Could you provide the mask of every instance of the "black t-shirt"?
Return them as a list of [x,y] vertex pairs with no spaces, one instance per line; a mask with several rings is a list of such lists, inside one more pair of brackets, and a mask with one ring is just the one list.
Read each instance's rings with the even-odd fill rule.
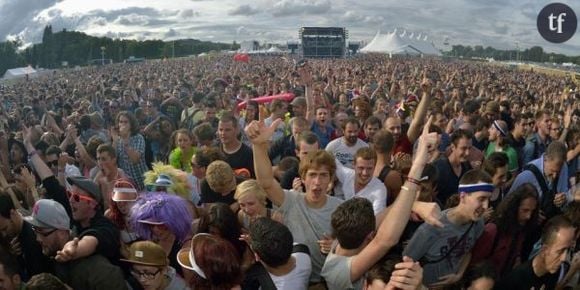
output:
[[449,161],[448,158],[441,158],[434,162],[434,165],[437,169],[439,176],[437,187],[438,191],[437,199],[441,201],[443,205],[446,203],[447,199],[458,191],[459,181],[464,174],[471,169],[470,163],[466,162],[461,164],[461,172],[459,176],[455,174]]
[[118,265],[120,257],[120,235],[119,231],[112,222],[101,214],[97,214],[91,221],[89,227],[85,228],[81,228],[80,224],[74,222],[78,235],[79,239],[85,236],[94,236],[98,241],[96,252],[104,256],[113,264]]
[[41,181],[46,191],[46,198],[54,200],[62,204],[69,216],[72,224],[72,227],[79,238],[87,235],[94,236],[99,241],[97,246],[96,253],[103,255],[107,258],[114,264],[118,264],[120,256],[120,235],[119,231],[112,222],[103,216],[102,213],[98,213],[91,219],[89,227],[84,228],[78,223],[74,221],[72,214],[71,207],[65,192],[65,188],[60,185],[58,181],[53,175]]
[[42,253],[42,249],[40,245],[36,240],[36,235],[31,226],[28,222],[23,222],[21,231],[18,237],[18,240],[21,246],[22,254],[17,257],[21,272],[21,277],[24,281],[28,281],[34,275],[46,272],[50,272],[51,267],[51,263],[50,259]]
[[559,276],[560,270],[553,274],[548,273],[539,278],[533,271],[532,262],[534,260],[530,260],[515,268],[508,274],[496,285],[495,289],[525,290],[534,289],[540,289],[544,284],[546,289],[555,289]]
[[255,174],[253,160],[253,152],[251,148],[246,145],[247,144],[242,143],[239,150],[232,154],[228,154],[223,150],[223,146],[220,146],[220,150],[221,150],[225,157],[224,161],[230,165],[234,170],[244,168],[250,171],[251,177],[255,179]]
[[[211,188],[205,179],[203,179],[200,186],[201,195],[200,204],[209,203],[222,203],[230,205],[236,202],[235,198],[234,200],[235,189],[225,196],[212,190]],[[239,184],[245,180],[244,178],[236,176],[236,184]]]

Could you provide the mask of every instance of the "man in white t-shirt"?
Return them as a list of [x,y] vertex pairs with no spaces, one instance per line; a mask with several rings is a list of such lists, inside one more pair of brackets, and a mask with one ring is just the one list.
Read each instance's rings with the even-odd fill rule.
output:
[[326,146],[326,150],[334,156],[343,165],[349,168],[354,169],[354,157],[358,149],[368,147],[368,144],[362,140],[358,138],[360,131],[360,126],[359,122],[356,118],[352,117],[347,119],[343,127],[344,135],[340,138],[333,140]]
[[[263,217],[253,222],[250,226],[250,246],[254,253],[256,260],[261,263],[269,275],[271,280],[278,290],[307,290],[309,283],[309,279],[312,267],[309,253],[306,253],[293,251],[293,238],[289,229],[284,225],[269,218]],[[263,290],[265,285],[261,285]]]
[[337,169],[336,176],[340,183],[339,185],[346,200],[356,197],[368,199],[372,203],[375,216],[382,211],[386,206],[387,190],[383,182],[373,176],[374,171],[377,159],[377,156],[374,150],[368,147],[363,147],[358,150],[355,155],[355,170],[343,166],[337,162]]

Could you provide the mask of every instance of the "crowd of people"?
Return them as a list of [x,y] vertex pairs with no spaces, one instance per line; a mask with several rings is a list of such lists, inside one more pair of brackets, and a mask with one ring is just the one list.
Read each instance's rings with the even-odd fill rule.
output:
[[230,55],[219,55],[65,70],[0,86],[0,289],[145,289],[149,290],[216,289],[578,289],[580,281],[580,191],[577,186],[580,176],[580,89],[574,79],[476,62],[457,60],[366,55],[351,58],[299,61],[289,56],[254,56],[247,64],[234,61]]

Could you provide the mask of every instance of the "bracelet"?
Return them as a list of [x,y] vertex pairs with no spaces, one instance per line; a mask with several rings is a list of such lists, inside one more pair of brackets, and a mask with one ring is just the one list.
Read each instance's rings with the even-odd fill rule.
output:
[[420,186],[420,181],[411,177],[407,177],[406,180],[407,181],[414,184],[418,186]]
[[32,150],[29,154],[28,152],[28,157],[30,158],[34,156],[35,154],[36,156],[38,152],[36,150]]
[[405,186],[401,186],[401,190],[404,190],[410,192],[410,189],[409,188]]

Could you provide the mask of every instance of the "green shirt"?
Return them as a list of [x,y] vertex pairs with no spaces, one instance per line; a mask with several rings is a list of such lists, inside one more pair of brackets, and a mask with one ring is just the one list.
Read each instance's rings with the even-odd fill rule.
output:
[[[518,168],[518,160],[516,151],[510,146],[507,147],[502,150],[497,152],[502,152],[506,154],[508,158],[508,170],[511,172],[516,171]],[[496,152],[496,146],[495,142],[490,142],[486,149],[485,154],[486,158],[493,153]]]

